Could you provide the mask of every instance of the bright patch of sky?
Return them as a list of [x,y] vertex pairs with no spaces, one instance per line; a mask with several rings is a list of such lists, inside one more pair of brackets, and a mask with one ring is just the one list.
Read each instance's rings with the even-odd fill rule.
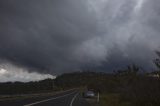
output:
[[46,79],[51,78],[49,79],[54,79],[55,77],[55,76],[48,74],[42,74],[35,72],[29,72],[23,68],[21,68],[14,66],[10,64],[4,65],[5,64],[1,64],[0,67],[0,82],[6,82],[10,81],[13,82],[18,81],[22,82],[37,81]]

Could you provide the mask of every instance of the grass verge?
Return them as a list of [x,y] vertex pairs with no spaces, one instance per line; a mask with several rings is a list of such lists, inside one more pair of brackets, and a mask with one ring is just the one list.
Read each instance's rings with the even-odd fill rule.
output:
[[112,93],[110,94],[104,94],[100,95],[100,100],[99,105],[102,106],[132,106],[130,102],[124,101],[122,101],[120,96],[121,95]]

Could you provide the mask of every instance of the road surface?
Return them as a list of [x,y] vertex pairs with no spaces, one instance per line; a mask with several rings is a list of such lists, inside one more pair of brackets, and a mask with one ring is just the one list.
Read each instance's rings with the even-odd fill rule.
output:
[[80,92],[77,90],[71,90],[69,91],[68,91],[52,95],[52,96],[39,97],[25,98],[13,99],[0,101],[0,106],[89,106],[89,103],[83,98],[81,96]]

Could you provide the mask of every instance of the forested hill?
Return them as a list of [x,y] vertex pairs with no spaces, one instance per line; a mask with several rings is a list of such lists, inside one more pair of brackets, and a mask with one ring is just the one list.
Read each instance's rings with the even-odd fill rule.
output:
[[[60,87],[65,88],[79,87],[83,87],[92,88],[90,89],[94,88],[96,90],[101,90],[99,89],[103,90],[107,88],[105,86],[108,84],[110,84],[108,83],[113,81],[110,81],[114,79],[114,75],[112,74],[103,73],[93,72],[76,72],[74,73],[69,73],[58,76],[55,80],[55,84]],[[110,86],[111,88],[111,85]],[[99,88],[100,87],[102,88]]]
[[[27,94],[36,93],[47,92],[53,90],[53,80],[51,79],[47,79],[45,80],[33,82],[25,82],[27,83],[23,82],[12,82],[0,83],[0,93],[1,95],[8,94]],[[54,88],[55,90],[57,89],[55,88]]]
[[63,74],[59,76],[58,75],[56,79],[48,79],[40,81],[30,82],[12,82],[0,83],[0,94],[27,94],[34,93],[55,91],[59,90],[63,90],[78,87],[84,87],[93,88],[97,90],[99,90],[99,87],[101,87],[101,90],[105,90],[106,89],[106,85],[109,84],[111,88],[112,87],[110,83],[111,82],[113,82],[114,75],[112,74],[101,73],[95,72],[73,72],[75,73],[71,73]]

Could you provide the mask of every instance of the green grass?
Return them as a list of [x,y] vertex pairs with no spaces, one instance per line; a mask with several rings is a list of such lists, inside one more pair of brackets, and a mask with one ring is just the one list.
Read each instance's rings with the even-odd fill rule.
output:
[[111,93],[113,94],[104,94],[100,96],[100,106],[132,106],[131,103],[124,101],[122,101],[119,94],[115,94]]

